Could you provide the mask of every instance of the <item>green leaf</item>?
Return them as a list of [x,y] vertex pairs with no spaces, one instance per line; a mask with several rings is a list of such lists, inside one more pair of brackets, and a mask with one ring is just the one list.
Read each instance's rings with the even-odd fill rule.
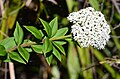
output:
[[19,46],[18,49],[18,51],[23,58],[28,62],[30,55],[28,51],[23,48],[24,47]]
[[39,30],[40,34],[41,32],[42,38],[44,35],[43,33],[42,30]]
[[[75,52],[76,51],[77,55],[79,55],[79,59],[81,63],[81,66],[82,68],[86,68],[86,67],[88,64],[92,64],[90,60],[91,58],[89,53],[89,48],[81,48],[78,46],[76,47],[74,46],[74,49],[72,48],[72,50],[74,50],[72,51],[73,55]],[[93,73],[92,73],[92,70],[89,69],[88,71],[87,68],[83,74],[84,79],[93,79]],[[77,57],[73,56],[73,57],[78,58],[78,56]],[[77,49],[76,48],[77,48]],[[77,51],[76,50],[77,50]],[[73,51],[74,51],[74,52]],[[73,59],[72,59],[73,60]],[[75,61],[75,60],[74,61]]]
[[73,0],[66,0],[67,5],[69,13],[70,12],[72,12],[73,8],[74,6],[75,8],[75,1]]
[[17,21],[16,26],[14,33],[14,37],[17,44],[20,45],[22,42],[24,33],[23,35],[23,31],[18,22]]
[[26,64],[26,63],[17,52],[10,52],[9,54],[10,58],[16,61],[21,63]]
[[[76,49],[73,42],[71,41],[70,40],[68,47],[68,57],[67,55],[68,59],[67,57],[67,63],[66,63],[68,68],[69,74],[71,79],[78,79],[79,73],[80,75],[80,65],[77,53]],[[86,73],[86,75],[87,75],[87,74]],[[87,79],[87,78],[86,77],[86,79]]]
[[43,52],[42,53],[43,46],[41,45],[33,45],[31,46],[33,50],[37,53],[42,54]]
[[60,44],[58,45],[63,45],[67,43],[64,41],[55,41],[53,42]]
[[59,61],[61,61],[61,55],[55,47],[53,47],[53,52],[52,53],[56,56]]
[[33,52],[34,51],[30,48],[25,48],[25,50],[29,52]]
[[53,43],[65,56],[65,51],[63,47],[58,43],[53,41]]
[[53,46],[51,42],[48,38],[46,38],[44,43],[43,44],[43,52],[45,53],[50,52],[53,48]]
[[28,39],[24,39],[22,44],[30,43],[34,42]]
[[49,65],[51,64],[53,57],[53,55],[49,55],[51,56],[46,57],[46,60]]
[[[7,18],[7,23],[10,29],[12,29],[14,25],[19,11],[17,11],[15,12],[10,14]],[[7,10],[6,12],[8,12]],[[14,11],[15,11],[15,10],[14,9]]]
[[3,61],[6,62],[11,62],[9,55],[9,53],[7,53],[7,58]]
[[57,33],[52,37],[58,37],[63,36],[68,32],[68,28],[62,28],[58,30],[57,29]]
[[46,32],[49,37],[51,37],[52,33],[51,28],[47,22],[41,19],[40,20],[41,22],[44,27]]
[[16,44],[14,40],[14,37],[10,37],[8,38],[7,38],[1,41],[0,45],[3,45],[5,48],[7,50],[16,46]]
[[54,36],[56,33],[58,29],[58,18],[57,17],[53,19],[49,24],[51,28],[52,32],[52,36]]
[[36,27],[32,26],[24,26],[27,30],[33,34],[37,39],[42,39],[42,34],[41,33]]
[[2,45],[0,45],[0,56],[5,56],[6,55],[6,51],[4,46]]
[[97,10],[100,10],[100,8],[99,5],[100,7],[98,0],[89,0],[91,6]]

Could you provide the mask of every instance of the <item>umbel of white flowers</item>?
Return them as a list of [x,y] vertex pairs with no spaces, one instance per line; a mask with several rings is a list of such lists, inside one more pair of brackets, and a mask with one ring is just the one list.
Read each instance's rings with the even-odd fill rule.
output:
[[93,46],[95,48],[100,49],[104,49],[105,46],[108,41],[109,41],[110,37],[109,33],[111,32],[110,30],[110,26],[108,25],[106,20],[105,19],[104,15],[99,11],[97,11],[93,8],[91,7],[87,7],[87,8],[79,10],[79,11],[71,13],[69,15],[67,18],[69,21],[73,23],[73,25],[71,27],[71,32],[73,35],[74,40],[75,40],[80,43],[81,48],[82,47],[86,47]]

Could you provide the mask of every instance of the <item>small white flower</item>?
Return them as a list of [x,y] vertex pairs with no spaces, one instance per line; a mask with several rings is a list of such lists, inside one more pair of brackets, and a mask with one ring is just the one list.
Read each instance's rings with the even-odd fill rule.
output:
[[94,8],[90,7],[85,8],[87,9],[82,9],[79,11],[71,13],[69,15],[67,18],[69,21],[73,23],[73,25],[71,27],[71,32],[73,35],[74,40],[78,41],[79,42],[81,47],[87,47],[92,46],[99,49],[104,49],[105,46],[108,41],[109,41],[110,37],[109,33],[111,32],[110,30],[110,26],[108,25],[106,20],[105,19],[103,14],[99,11],[95,11]]

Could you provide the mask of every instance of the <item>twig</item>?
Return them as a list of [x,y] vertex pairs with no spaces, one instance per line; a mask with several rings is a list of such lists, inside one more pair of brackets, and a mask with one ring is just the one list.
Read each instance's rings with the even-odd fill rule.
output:
[[56,5],[58,5],[58,3],[54,0],[47,0],[49,1]]
[[[93,48],[91,47],[90,46],[91,50],[91,56],[92,58],[91,57],[92,60],[93,65],[94,63],[95,58],[94,60]],[[97,79],[96,71],[95,64],[92,69],[94,76],[95,79]]]
[[40,59],[41,60],[45,70],[43,72],[43,79],[48,79],[48,74],[51,74],[51,68],[47,62],[44,55],[42,54],[40,55],[38,55]]
[[102,0],[101,7],[101,12],[103,9],[104,5],[103,5],[105,1],[106,0]]
[[112,38],[120,38],[120,36],[113,36],[111,35]]
[[[36,44],[36,42],[29,42],[31,43],[26,43],[19,45],[22,47],[28,47],[32,45]],[[16,46],[12,48],[6,51],[6,52],[10,52],[15,50],[18,49],[18,46]]]
[[[113,63],[120,64],[120,59],[107,58],[104,58],[106,59],[97,63],[94,63],[87,67],[81,70],[82,71],[84,71],[94,67],[98,65],[106,64],[110,64],[111,65],[112,63],[115,68],[116,66],[115,67]],[[120,69],[120,68],[116,67],[119,69]]]
[[4,7],[4,5],[3,7],[4,3],[3,0],[0,0],[0,4],[2,16],[3,16],[5,12]]
[[10,75],[10,79],[15,79],[15,76],[14,65],[12,62],[9,62],[9,69]]
[[0,68],[0,71],[7,72],[8,72],[8,69],[2,68]]
[[33,0],[27,0],[26,5],[28,7],[32,1]]
[[39,57],[42,62],[48,73],[51,73],[51,69],[47,62],[45,58],[45,56],[41,55],[39,55]]
[[6,38],[10,37],[9,36],[0,30],[0,34],[1,34]]
[[100,65],[98,64],[94,64],[96,63],[92,64],[89,66],[85,68],[84,68],[81,70],[82,72],[92,68],[95,66]]
[[114,6],[112,4],[112,13],[110,19],[110,24],[112,22],[114,14]]
[[120,10],[118,6],[116,1],[115,0],[111,0],[114,5],[116,8],[119,14],[120,14]]
[[[7,79],[7,71],[5,71],[5,75],[4,78]],[[7,70],[7,62],[5,62],[5,70]]]
[[84,9],[87,3],[87,0],[85,0],[84,3],[83,7]]
[[114,30],[115,30],[115,29],[120,27],[120,22],[118,25],[111,29]]

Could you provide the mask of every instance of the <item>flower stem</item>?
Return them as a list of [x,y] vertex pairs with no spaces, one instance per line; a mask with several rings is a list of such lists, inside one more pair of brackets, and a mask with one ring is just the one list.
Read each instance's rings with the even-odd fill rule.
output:
[[57,37],[53,38],[55,37],[51,38],[49,39],[51,40],[59,40],[67,38],[72,37],[72,35],[67,35],[65,36]]
[[[73,35],[65,35],[67,36],[63,36],[55,38],[51,38],[49,39],[53,41],[54,40],[58,40],[68,38],[72,36]],[[29,46],[37,44],[36,42],[31,42],[27,43],[24,43],[19,46],[23,47],[29,47]],[[6,52],[10,52],[15,50],[18,49],[18,46],[16,46],[12,48],[6,51]]]

